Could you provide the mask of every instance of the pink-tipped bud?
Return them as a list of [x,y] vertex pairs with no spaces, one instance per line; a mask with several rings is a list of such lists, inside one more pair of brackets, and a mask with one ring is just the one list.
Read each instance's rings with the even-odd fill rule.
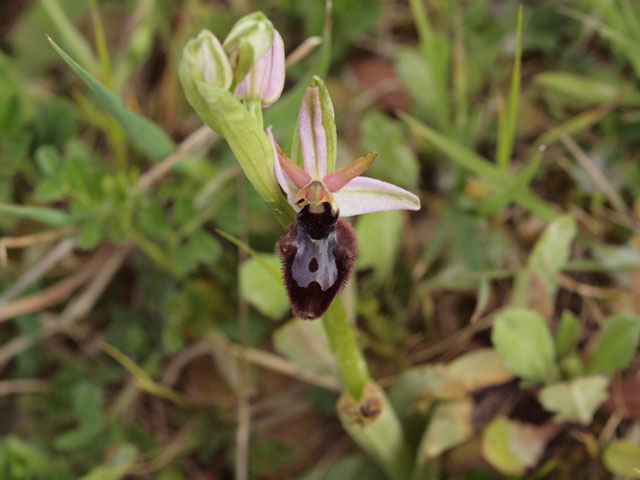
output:
[[284,87],[285,71],[285,57],[283,41],[279,33],[275,30],[272,45],[265,55],[256,62],[251,69],[242,82],[238,84],[234,93],[236,97],[243,99],[252,99],[261,100],[262,106],[267,107],[274,103],[280,96]]

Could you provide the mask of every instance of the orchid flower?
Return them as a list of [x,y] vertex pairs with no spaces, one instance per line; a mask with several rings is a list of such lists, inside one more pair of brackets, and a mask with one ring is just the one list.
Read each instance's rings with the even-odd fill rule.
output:
[[419,198],[411,192],[389,183],[360,175],[369,167],[376,157],[377,153],[370,153],[331,173],[327,172],[328,161],[327,136],[323,122],[323,113],[328,113],[333,117],[333,112],[324,112],[321,104],[319,87],[313,86],[307,88],[300,111],[298,126],[298,133],[303,159],[304,169],[300,167],[288,157],[276,143],[271,132],[271,126],[267,130],[267,134],[272,144],[276,160],[274,167],[276,177],[287,198],[296,211],[300,210],[295,201],[301,191],[307,193],[311,184],[318,181],[337,203],[341,217],[346,217],[375,212],[403,209],[416,210],[420,208]]
[[286,288],[294,312],[299,318],[314,319],[323,315],[346,282],[354,265],[357,246],[355,234],[350,225],[338,217],[390,210],[403,209],[417,210],[421,207],[417,196],[399,187],[376,179],[360,176],[372,163],[377,154],[370,153],[342,168],[328,173],[329,164],[335,164],[335,124],[330,99],[320,79],[313,79],[317,86],[308,87],[302,103],[298,124],[299,142],[304,168],[300,167],[284,153],[274,140],[270,126],[267,131],[276,159],[274,165],[275,175],[288,200],[298,213],[296,220],[278,243],[277,250],[282,261]]

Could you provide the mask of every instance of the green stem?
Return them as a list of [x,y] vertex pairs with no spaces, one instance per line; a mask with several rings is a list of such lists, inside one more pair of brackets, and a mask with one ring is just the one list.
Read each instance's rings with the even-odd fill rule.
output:
[[340,376],[348,393],[357,401],[361,398],[365,385],[370,381],[370,377],[365,359],[358,345],[354,329],[350,323],[341,297],[334,301],[323,318],[323,325],[329,341],[330,347],[337,361]]
[[262,108],[262,104],[261,100],[257,99],[249,99],[244,101],[245,105],[250,113],[257,121],[259,126],[264,130]]

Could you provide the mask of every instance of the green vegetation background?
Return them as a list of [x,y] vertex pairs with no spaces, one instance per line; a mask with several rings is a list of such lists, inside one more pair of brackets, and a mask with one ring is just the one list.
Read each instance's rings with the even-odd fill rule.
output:
[[[356,271],[344,297],[375,379],[389,391],[412,445],[429,460],[421,478],[493,478],[500,475],[535,475],[542,478],[609,478],[612,473],[638,477],[640,396],[638,343],[640,300],[640,7],[633,1],[580,0],[523,2],[521,51],[519,47],[518,2],[481,0],[432,1],[344,0],[333,4],[331,64],[325,79],[335,106],[341,164],[374,149],[380,155],[367,175],[395,183],[420,195],[421,211],[369,214],[354,221],[360,244]],[[323,35],[325,2],[164,0],[81,2],[68,0],[2,2],[0,16],[0,479],[220,479],[233,477],[239,392],[249,387],[252,411],[248,463],[251,478],[368,479],[385,478],[345,435],[334,413],[340,385],[320,324],[293,322],[272,249],[283,231],[247,183],[224,142],[208,132],[188,106],[178,83],[177,67],[184,42],[205,27],[222,38],[238,18],[258,8],[265,12],[283,36],[288,55],[309,37]],[[299,106],[286,95],[313,70],[320,54],[317,48],[288,68],[285,96],[264,115],[282,138],[291,138]],[[45,37],[47,33],[122,102],[120,118],[64,63]],[[482,364],[453,368],[452,360],[492,345],[508,369]],[[181,158],[171,171],[156,171],[178,144]],[[490,442],[525,443],[524,453],[489,448]],[[240,385],[239,357],[251,364],[250,385]],[[448,397],[441,392],[473,377],[461,393]],[[248,345],[244,345],[238,318],[248,315]],[[516,318],[495,315],[505,307],[522,307]],[[239,252],[235,239],[247,244],[261,256]],[[130,119],[131,110],[151,120],[155,125]]]

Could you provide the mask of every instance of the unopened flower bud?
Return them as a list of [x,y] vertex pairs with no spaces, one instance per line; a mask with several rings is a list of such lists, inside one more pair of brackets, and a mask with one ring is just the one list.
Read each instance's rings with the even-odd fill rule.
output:
[[274,103],[280,96],[284,87],[285,71],[285,62],[284,43],[279,33],[275,31],[272,45],[265,55],[256,62],[241,83],[239,83],[235,91],[235,96],[242,99],[253,99],[260,100],[263,107],[267,107]]
[[233,71],[233,75],[236,82],[241,82],[249,72],[255,63],[267,53],[273,44],[275,30],[272,24],[262,12],[255,12],[240,19],[234,26],[223,43],[223,48],[228,55]]
[[231,85],[233,76],[232,69],[226,54],[216,36],[208,30],[202,30],[197,37],[188,41],[183,51],[180,68],[190,75],[193,81],[197,82],[200,81],[210,85],[227,89]]

